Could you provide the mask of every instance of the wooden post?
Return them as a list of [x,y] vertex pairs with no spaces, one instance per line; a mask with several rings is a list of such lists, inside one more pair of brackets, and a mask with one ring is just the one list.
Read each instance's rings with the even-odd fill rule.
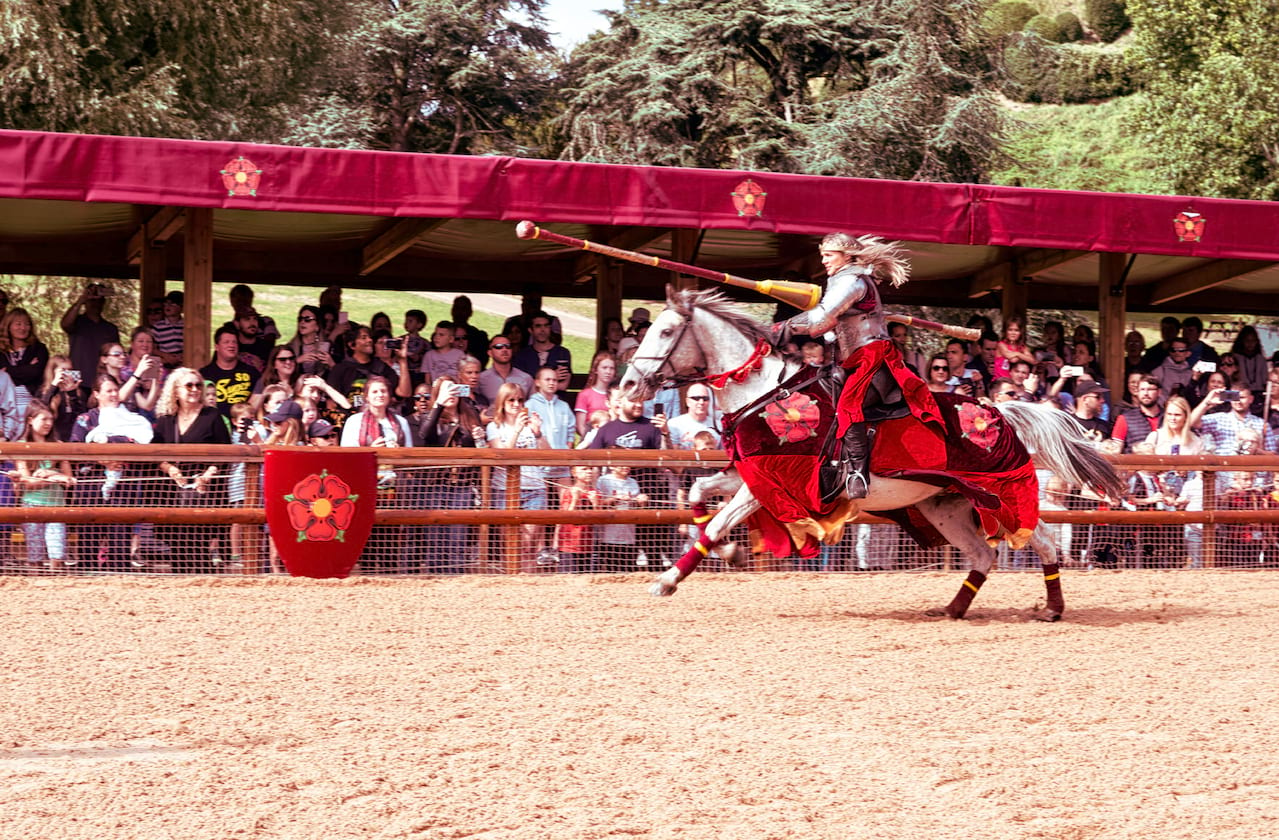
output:
[[[522,557],[521,525],[516,524],[504,527],[504,573],[509,574],[516,574],[521,571]],[[505,509],[510,510],[519,510],[521,493],[520,484],[520,467],[508,467],[507,472],[505,494]]]
[[[623,270],[622,265],[599,254],[593,254],[596,264],[596,277],[597,299],[596,313],[597,329],[597,347],[602,346],[605,338],[604,332],[606,323],[609,318],[615,318],[622,322],[622,282]],[[589,366],[589,359],[585,362]],[[587,369],[583,365],[580,369]]]
[[147,317],[147,307],[152,299],[163,297],[167,270],[167,261],[166,250],[163,244],[157,245],[144,238],[141,249],[139,270],[140,282],[138,324],[149,324]]
[[209,362],[212,330],[211,294],[213,259],[212,208],[188,208],[184,211],[186,219],[184,230],[184,344],[183,365],[197,370]]
[[[700,238],[700,231],[688,229],[676,229],[671,231],[671,260],[686,263],[694,263],[696,258],[696,251]],[[697,278],[672,271],[670,283],[676,290],[693,289],[699,288],[699,282]]]
[[[1001,286],[1001,316],[1004,324],[1013,316],[1020,316],[1024,322],[1028,307],[1029,289],[1029,278],[1022,279],[1020,261],[1015,258],[1008,262],[1008,274]],[[1023,340],[1026,340],[1025,330],[1023,327]]]
[[1122,281],[1127,254],[1103,252],[1100,256],[1098,296],[1099,324],[1099,344],[1097,348],[1099,364],[1112,390],[1112,403],[1118,401],[1122,395],[1124,386],[1124,335],[1126,315],[1126,288]]
[[[261,527],[256,525],[242,525],[242,573],[248,575],[261,573],[263,566],[263,544]],[[255,509],[263,507],[261,488],[261,478],[262,462],[257,460],[248,460],[245,464],[245,507]],[[269,555],[266,560],[266,567],[270,569]]]

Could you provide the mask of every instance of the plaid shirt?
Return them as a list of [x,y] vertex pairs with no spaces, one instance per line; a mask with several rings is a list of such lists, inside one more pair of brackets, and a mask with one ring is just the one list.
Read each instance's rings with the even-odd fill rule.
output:
[[[1268,449],[1273,438],[1273,434],[1269,434],[1264,421],[1259,417],[1249,414],[1241,418],[1235,411],[1206,414],[1200,421],[1200,433],[1205,439],[1206,449],[1218,455],[1229,455],[1238,454],[1238,434],[1245,429],[1252,429],[1263,442],[1262,447]],[[1234,472],[1217,471],[1216,492],[1221,494],[1231,487],[1234,479]],[[1254,484],[1269,483],[1268,474],[1257,473]]]

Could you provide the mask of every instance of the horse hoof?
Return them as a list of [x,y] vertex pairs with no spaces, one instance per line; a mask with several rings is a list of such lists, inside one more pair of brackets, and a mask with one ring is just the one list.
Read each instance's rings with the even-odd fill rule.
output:
[[1050,623],[1060,621],[1062,617],[1062,614],[1058,612],[1052,612],[1044,615],[1036,616],[1035,621]]
[[677,586],[673,584],[665,583],[661,581],[656,581],[648,587],[650,595],[654,597],[668,597],[673,595],[677,590]]
[[929,617],[940,618],[953,618],[946,608],[933,608],[925,610],[925,615]]

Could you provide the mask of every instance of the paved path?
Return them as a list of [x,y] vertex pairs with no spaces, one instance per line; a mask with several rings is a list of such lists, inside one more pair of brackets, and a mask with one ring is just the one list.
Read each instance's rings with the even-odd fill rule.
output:
[[[498,315],[504,318],[520,313],[520,301],[517,296],[493,294],[468,294],[475,311]],[[593,339],[596,334],[596,324],[594,319],[571,313],[548,308],[546,312],[559,318],[565,334]],[[424,296],[450,305],[456,295],[451,293],[422,292]]]

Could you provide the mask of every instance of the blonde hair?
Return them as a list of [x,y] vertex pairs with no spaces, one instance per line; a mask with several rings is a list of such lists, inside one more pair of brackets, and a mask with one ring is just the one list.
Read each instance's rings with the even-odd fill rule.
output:
[[820,250],[841,252],[853,258],[859,265],[872,267],[877,283],[887,278],[893,287],[900,287],[909,281],[910,267],[898,242],[886,242],[879,237],[867,235],[856,237],[844,232],[834,232],[826,235],[821,241]]
[[301,443],[301,423],[295,418],[288,418],[276,425],[264,445],[297,445]]
[[179,367],[171,372],[164,382],[160,396],[157,403],[156,411],[157,415],[165,416],[177,414],[178,409],[180,392],[182,388],[180,380],[190,377],[198,379],[201,384],[201,407],[203,407],[205,377],[200,372],[188,367]]

